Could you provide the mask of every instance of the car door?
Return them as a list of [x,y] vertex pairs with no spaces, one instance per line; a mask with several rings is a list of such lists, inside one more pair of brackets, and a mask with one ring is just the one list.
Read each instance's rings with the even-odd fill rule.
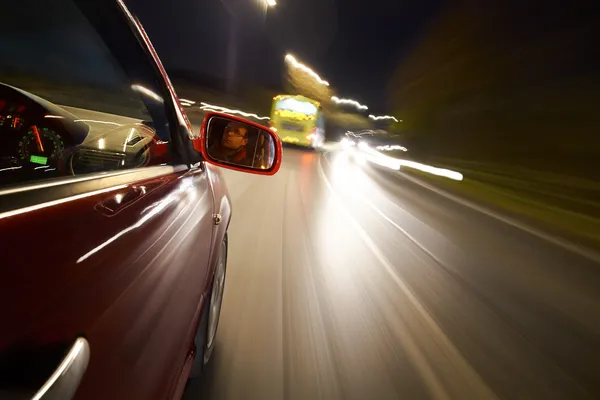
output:
[[[6,129],[3,133],[15,139],[3,142],[1,172],[5,178],[0,189],[0,241],[3,253],[0,300],[3,305],[3,328],[0,332],[0,389],[35,393],[57,368],[79,369],[75,386],[77,399],[145,399],[170,397],[178,383],[211,274],[209,260],[213,230],[213,194],[203,162],[192,165],[185,151],[186,130],[167,84],[140,37],[135,36],[122,4],[85,6],[66,0],[51,3],[26,0],[18,2],[0,15],[0,24],[13,32],[10,45],[16,49],[0,80],[23,92],[0,104],[0,115],[11,115],[25,107],[27,119],[22,129]],[[72,126],[85,126],[87,132],[82,140],[74,136]],[[30,30],[25,30],[13,21],[29,20]],[[36,96],[57,104],[58,108],[46,107]],[[111,46],[118,40],[119,48]]]

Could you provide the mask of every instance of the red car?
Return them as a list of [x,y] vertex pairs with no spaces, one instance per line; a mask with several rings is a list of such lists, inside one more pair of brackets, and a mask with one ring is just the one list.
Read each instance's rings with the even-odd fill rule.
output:
[[250,121],[218,113],[207,114],[201,129],[193,129],[143,28],[121,1],[58,0],[50,2],[19,0],[4,8],[0,16],[4,39],[0,43],[0,216],[0,245],[3,253],[0,271],[0,397],[22,399],[179,399],[189,377],[201,374],[213,351],[224,287],[231,203],[218,166],[270,176],[278,171],[282,155],[280,142],[272,132]]

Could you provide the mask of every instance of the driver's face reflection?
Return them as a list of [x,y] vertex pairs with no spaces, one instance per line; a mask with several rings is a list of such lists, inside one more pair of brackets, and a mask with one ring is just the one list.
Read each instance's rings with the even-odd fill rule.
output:
[[248,129],[242,126],[237,126],[233,124],[229,124],[225,129],[222,138],[222,146],[233,150],[237,150],[248,143],[247,135]]

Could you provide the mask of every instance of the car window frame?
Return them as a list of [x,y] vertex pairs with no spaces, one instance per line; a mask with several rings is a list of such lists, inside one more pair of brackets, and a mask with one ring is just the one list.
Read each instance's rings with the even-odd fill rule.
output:
[[168,99],[169,105],[168,109],[171,113],[169,120],[173,120],[177,122],[169,125],[171,126],[170,138],[174,141],[173,148],[177,150],[178,155],[185,164],[190,168],[201,167],[204,160],[199,152],[195,151],[192,140],[199,138],[201,132],[194,133],[193,128],[178,97],[167,73],[143,26],[137,17],[133,15],[122,0],[116,0],[116,3],[120,6],[125,17],[140,46],[143,50],[150,61],[161,87],[163,95],[163,99]]
[[[169,141],[168,151],[171,160],[167,165],[147,166],[138,168],[97,172],[76,176],[65,176],[47,180],[27,181],[0,189],[0,219],[13,215],[19,210],[86,195],[86,193],[102,191],[118,185],[126,185],[145,179],[149,179],[198,168],[205,170],[202,156],[194,150],[192,145],[193,129],[182,108],[157,54],[138,20],[131,13],[121,0],[110,2],[91,2],[84,0],[73,0],[89,23],[93,26],[115,60],[123,67],[123,60],[115,53],[114,48],[106,39],[106,30],[121,31],[125,29],[135,41],[135,46],[128,46],[133,51],[140,51],[145,56],[141,58],[143,63],[147,63],[148,71],[152,71],[152,78],[159,88],[168,125]],[[110,21],[103,17],[107,14],[115,17]]]

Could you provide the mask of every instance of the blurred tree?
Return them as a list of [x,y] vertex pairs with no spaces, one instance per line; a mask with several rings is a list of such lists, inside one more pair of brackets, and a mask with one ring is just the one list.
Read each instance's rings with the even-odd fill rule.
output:
[[403,120],[400,131],[408,134],[423,151],[434,155],[482,159],[542,166],[552,163],[559,169],[582,159],[596,159],[600,154],[599,137],[596,133],[600,122],[596,111],[600,103],[598,50],[593,38],[598,37],[599,16],[583,7],[565,6],[563,2],[549,0],[542,5],[512,0],[482,3],[472,0],[467,0],[450,5],[429,27],[408,56],[401,60],[388,85],[390,102],[396,115]]
[[284,86],[289,94],[299,94],[318,101],[325,107],[329,106],[333,92],[331,88],[320,83],[313,77],[303,70],[292,66],[288,65],[286,69],[286,78],[284,84]]
[[330,100],[334,93],[331,87],[318,82],[316,79],[305,71],[288,64],[286,70],[284,85],[287,93],[302,95],[320,102],[327,122],[327,136],[331,139],[335,140],[340,133],[346,130],[351,130],[364,129],[370,127],[370,120],[363,115],[351,112],[343,111]]
[[350,113],[339,111],[334,111],[329,113],[329,118],[337,125],[341,128],[348,130],[366,129],[370,127],[370,123],[368,119],[362,115],[354,113]]

